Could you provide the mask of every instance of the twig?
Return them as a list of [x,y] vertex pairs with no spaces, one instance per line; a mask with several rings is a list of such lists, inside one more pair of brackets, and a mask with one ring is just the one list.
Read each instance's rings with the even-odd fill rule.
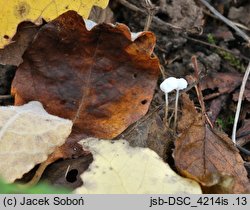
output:
[[166,0],[160,0],[159,3],[160,7],[162,8],[166,7]]
[[233,143],[237,144],[236,143],[236,134],[237,126],[239,118],[243,96],[245,90],[245,86],[249,76],[250,70],[250,61],[249,63],[243,78],[242,83],[240,90],[238,101],[237,107],[235,115],[233,128],[232,135],[232,139]]
[[3,99],[9,99],[13,97],[10,95],[0,95],[0,100]]
[[[196,86],[195,84],[195,89],[198,97],[199,103],[200,103],[203,115],[204,115],[207,122],[210,126],[212,129],[213,127],[213,125],[210,120],[206,112],[206,110],[204,102],[203,96],[200,85],[198,82]],[[192,60],[194,70],[195,74],[195,79],[198,80],[199,78],[199,72],[197,60],[196,56],[192,56],[191,60]]]
[[[233,20],[229,20],[238,27],[245,30],[250,31],[250,28],[249,28],[246,26],[240,23],[232,21]],[[212,14],[208,11],[204,9],[203,8],[203,13],[204,13],[209,16],[218,20],[220,20],[218,17]]]
[[243,59],[247,61],[250,61],[250,58],[247,57],[243,55],[239,55],[232,51],[216,45],[208,43],[204,41],[193,38],[189,36],[182,36],[185,38],[192,41],[208,46],[216,49],[221,50],[225,52],[227,52],[235,56],[235,57]]
[[230,20],[225,17],[221,14],[212,6],[205,0],[200,0],[200,2],[206,6],[213,14],[226,24],[232,28],[246,41],[248,46],[250,46],[250,39],[248,35],[240,29]]
[[159,66],[163,80],[167,79],[166,78],[164,66],[160,64]]
[[155,5],[152,4],[151,0],[145,0],[145,7],[147,11],[147,15],[148,13],[146,21],[144,28],[144,31],[148,31],[150,27],[153,17],[157,10],[157,7],[156,9]]
[[[157,27],[161,27],[162,29],[163,31],[163,29],[167,31],[167,29],[171,28],[172,29],[180,31],[186,31],[186,30],[182,28],[163,21],[159,18],[155,16],[153,16],[152,19],[157,25]],[[142,14],[147,15],[147,12],[144,10],[139,8],[133,4],[132,4],[125,0],[118,0],[122,5],[130,9],[135,12],[138,12]]]
[[72,165],[68,165],[68,166],[66,170],[64,178],[65,177],[66,178],[68,174],[69,170],[71,166]]

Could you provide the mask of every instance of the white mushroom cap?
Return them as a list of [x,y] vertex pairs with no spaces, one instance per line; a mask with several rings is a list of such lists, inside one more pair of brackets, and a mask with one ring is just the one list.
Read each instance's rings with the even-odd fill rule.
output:
[[178,85],[177,89],[182,90],[186,88],[187,88],[188,83],[187,82],[185,79],[181,78],[176,80],[178,80]]
[[166,94],[178,88],[178,79],[177,79],[174,77],[170,77],[166,79],[160,84],[160,89]]

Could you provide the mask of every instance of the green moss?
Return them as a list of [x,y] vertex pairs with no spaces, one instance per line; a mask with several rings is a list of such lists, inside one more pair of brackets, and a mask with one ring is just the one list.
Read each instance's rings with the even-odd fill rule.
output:
[[234,117],[232,116],[230,116],[225,119],[223,119],[219,117],[217,118],[216,123],[218,127],[225,131],[226,130],[233,125],[234,121]]
[[[239,59],[234,55],[230,53],[223,50],[218,49],[217,48],[216,53],[220,55],[220,57],[227,61],[229,64],[241,72],[244,72],[245,70],[245,68],[243,64],[242,64],[240,59]],[[216,41],[213,35],[209,33],[207,36],[208,43],[215,45],[216,45]]]
[[216,43],[214,36],[210,33],[207,35],[207,39],[209,43],[215,45]]

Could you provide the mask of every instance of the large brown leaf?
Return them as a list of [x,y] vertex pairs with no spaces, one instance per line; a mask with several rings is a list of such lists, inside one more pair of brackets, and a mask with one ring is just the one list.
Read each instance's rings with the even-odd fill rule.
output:
[[[226,192],[233,193],[243,193],[249,191],[250,187],[249,181],[247,177],[247,173],[244,167],[242,159],[238,151],[226,134],[212,129],[206,123],[202,115],[196,111],[193,102],[189,99],[187,95],[183,95],[183,100],[182,117],[178,126],[179,132],[181,133],[175,143],[176,149],[175,147],[174,155],[175,163],[177,168],[183,175],[196,180],[206,187],[217,186],[222,185],[219,187],[214,189],[213,193],[217,192],[218,193]],[[230,187],[230,182],[232,183]]]
[[20,65],[18,69],[12,85],[12,93],[15,97],[15,105],[20,105],[31,100],[37,100],[41,102],[49,113],[72,120],[74,124],[73,132],[89,136],[93,136],[101,138],[113,138],[119,134],[131,124],[135,122],[147,112],[154,90],[159,72],[159,62],[156,57],[152,57],[152,53],[155,43],[155,36],[150,32],[142,32],[135,41],[131,41],[131,34],[127,26],[120,24],[113,26],[109,24],[101,24],[88,31],[81,17],[76,12],[70,11],[60,16],[56,19],[42,27],[35,38],[32,44],[25,53],[23,57],[24,62]]

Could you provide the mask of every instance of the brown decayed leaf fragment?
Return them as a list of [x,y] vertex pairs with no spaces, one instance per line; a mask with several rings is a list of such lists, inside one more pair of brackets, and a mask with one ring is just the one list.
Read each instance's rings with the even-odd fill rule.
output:
[[169,152],[172,156],[172,150],[171,145],[173,141],[174,138],[172,134],[170,129],[164,124],[161,118],[157,112],[151,114],[145,119],[140,119],[135,125],[132,129],[128,129],[120,136],[125,139],[129,142],[130,146],[137,147],[145,147],[150,149],[154,151],[165,161],[168,157]]
[[59,161],[49,166],[48,167],[45,171],[42,177],[42,181],[49,182],[51,185],[56,186],[60,186],[65,187],[70,189],[74,189],[81,186],[83,182],[80,177],[80,175],[84,173],[85,170],[87,170],[90,164],[93,160],[93,158],[91,154],[86,155],[86,156],[75,159],[69,159],[61,161]]
[[250,141],[250,119],[245,119],[242,124],[242,126],[238,129],[237,134],[237,140],[240,145],[243,146],[246,144],[248,144]]
[[[245,90],[243,95],[243,99],[245,99],[250,102],[250,80],[248,80],[247,84],[246,82]],[[234,101],[238,101],[239,94],[239,90],[237,90],[233,95],[233,99]]]
[[159,60],[155,57],[151,57],[155,42],[155,36],[150,32],[142,32],[135,41],[131,41],[131,34],[127,26],[123,24],[110,25],[104,23],[96,26],[90,31],[87,30],[81,16],[73,11],[69,11],[42,27],[23,57],[24,62],[20,65],[18,69],[12,85],[12,93],[15,97],[15,105],[20,105],[31,100],[37,100],[41,102],[49,113],[72,120],[74,124],[73,131],[75,133],[107,139],[113,138],[119,134],[131,124],[135,122],[147,112],[155,87],[159,72]]
[[206,99],[210,99],[226,93],[230,93],[234,91],[237,87],[239,87],[242,81],[242,75],[237,73],[211,73],[211,74],[204,78],[201,82],[201,89],[204,90],[208,89],[215,90],[216,90],[215,93],[210,94],[205,96],[204,98]]
[[6,65],[6,64],[10,65],[14,65],[18,66],[22,61],[22,56],[24,52],[32,41],[33,39],[40,27],[30,22],[23,22],[18,25],[17,31],[15,35],[12,40],[12,42],[3,49],[0,49],[0,63]]
[[[178,129],[180,134],[175,143],[174,157],[176,166],[180,173],[199,182],[206,187],[210,187],[224,183],[224,189],[221,189],[221,186],[215,189],[214,193],[224,193],[225,191],[229,193],[240,193],[249,192],[250,186],[246,171],[243,164],[243,161],[238,151],[226,134],[211,129],[208,124],[206,124],[203,116],[195,110],[193,102],[189,99],[187,95],[183,95],[182,117],[178,125]],[[230,176],[232,180],[229,179]]]

